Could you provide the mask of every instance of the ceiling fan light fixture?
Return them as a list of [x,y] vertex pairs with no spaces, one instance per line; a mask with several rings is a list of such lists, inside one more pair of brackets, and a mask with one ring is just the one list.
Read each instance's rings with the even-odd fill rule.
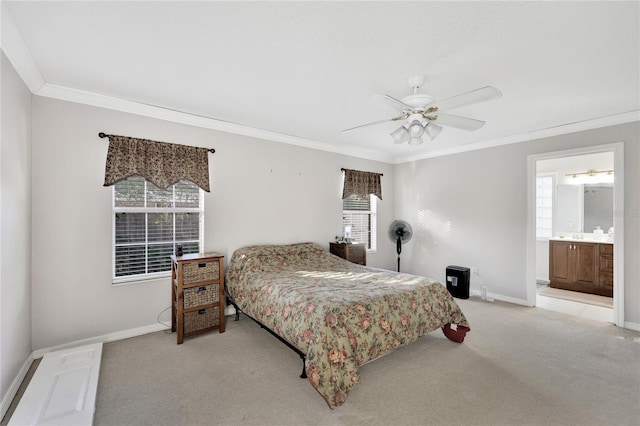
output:
[[413,120],[409,125],[408,131],[411,138],[418,138],[422,136],[425,130],[421,122],[417,120]]
[[402,143],[407,142],[410,140],[410,136],[408,131],[406,127],[404,126],[400,126],[399,128],[394,131],[390,134],[393,138],[395,144],[399,144]]
[[420,136],[416,137],[411,137],[408,143],[410,144],[408,145],[416,146],[421,145],[424,141],[422,137]]
[[431,140],[435,139],[441,132],[442,130],[442,126],[440,126],[434,123],[430,122],[425,127],[425,132],[430,139]]

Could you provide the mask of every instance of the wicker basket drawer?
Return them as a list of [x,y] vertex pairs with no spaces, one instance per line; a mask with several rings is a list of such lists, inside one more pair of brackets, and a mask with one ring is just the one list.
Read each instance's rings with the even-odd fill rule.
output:
[[220,313],[219,307],[214,307],[212,308],[202,309],[184,313],[184,332],[189,333],[203,329],[220,325]]
[[182,268],[183,280],[183,285],[206,281],[216,280],[219,279],[219,260],[215,259],[210,261],[185,263]]
[[183,294],[183,305],[184,309],[187,309],[200,306],[218,303],[220,293],[219,288],[219,284],[213,284],[209,285],[187,288],[184,289]]

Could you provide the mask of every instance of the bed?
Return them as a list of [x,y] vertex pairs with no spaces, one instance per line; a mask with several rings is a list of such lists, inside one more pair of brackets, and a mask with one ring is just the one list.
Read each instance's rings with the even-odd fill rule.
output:
[[260,324],[303,357],[303,371],[311,384],[325,400],[330,408],[334,409],[344,403],[349,392],[359,380],[359,366],[376,359],[441,327],[448,338],[460,343],[469,329],[469,324],[456,302],[441,283],[428,278],[357,265],[335,256],[313,242],[284,245],[267,245],[244,247],[234,252],[227,266],[225,288],[230,302],[239,310]]

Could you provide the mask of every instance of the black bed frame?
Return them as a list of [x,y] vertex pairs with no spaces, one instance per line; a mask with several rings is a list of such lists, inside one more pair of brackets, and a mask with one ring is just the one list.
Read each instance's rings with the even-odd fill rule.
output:
[[299,355],[302,361],[302,372],[299,378],[307,378],[306,369],[306,355],[288,341],[284,339],[268,327],[259,321],[242,311],[234,301],[229,294],[225,287],[225,294],[227,302],[234,306],[235,310],[235,317],[234,321],[239,321],[241,311],[245,315],[252,320],[279,340]]

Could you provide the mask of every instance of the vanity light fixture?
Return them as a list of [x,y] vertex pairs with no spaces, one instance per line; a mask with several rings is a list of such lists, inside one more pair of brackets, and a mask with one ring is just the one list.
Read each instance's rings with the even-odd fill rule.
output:
[[595,183],[610,183],[614,182],[614,170],[588,170],[590,171],[582,172],[568,173],[564,175],[571,178],[569,182],[574,184]]

